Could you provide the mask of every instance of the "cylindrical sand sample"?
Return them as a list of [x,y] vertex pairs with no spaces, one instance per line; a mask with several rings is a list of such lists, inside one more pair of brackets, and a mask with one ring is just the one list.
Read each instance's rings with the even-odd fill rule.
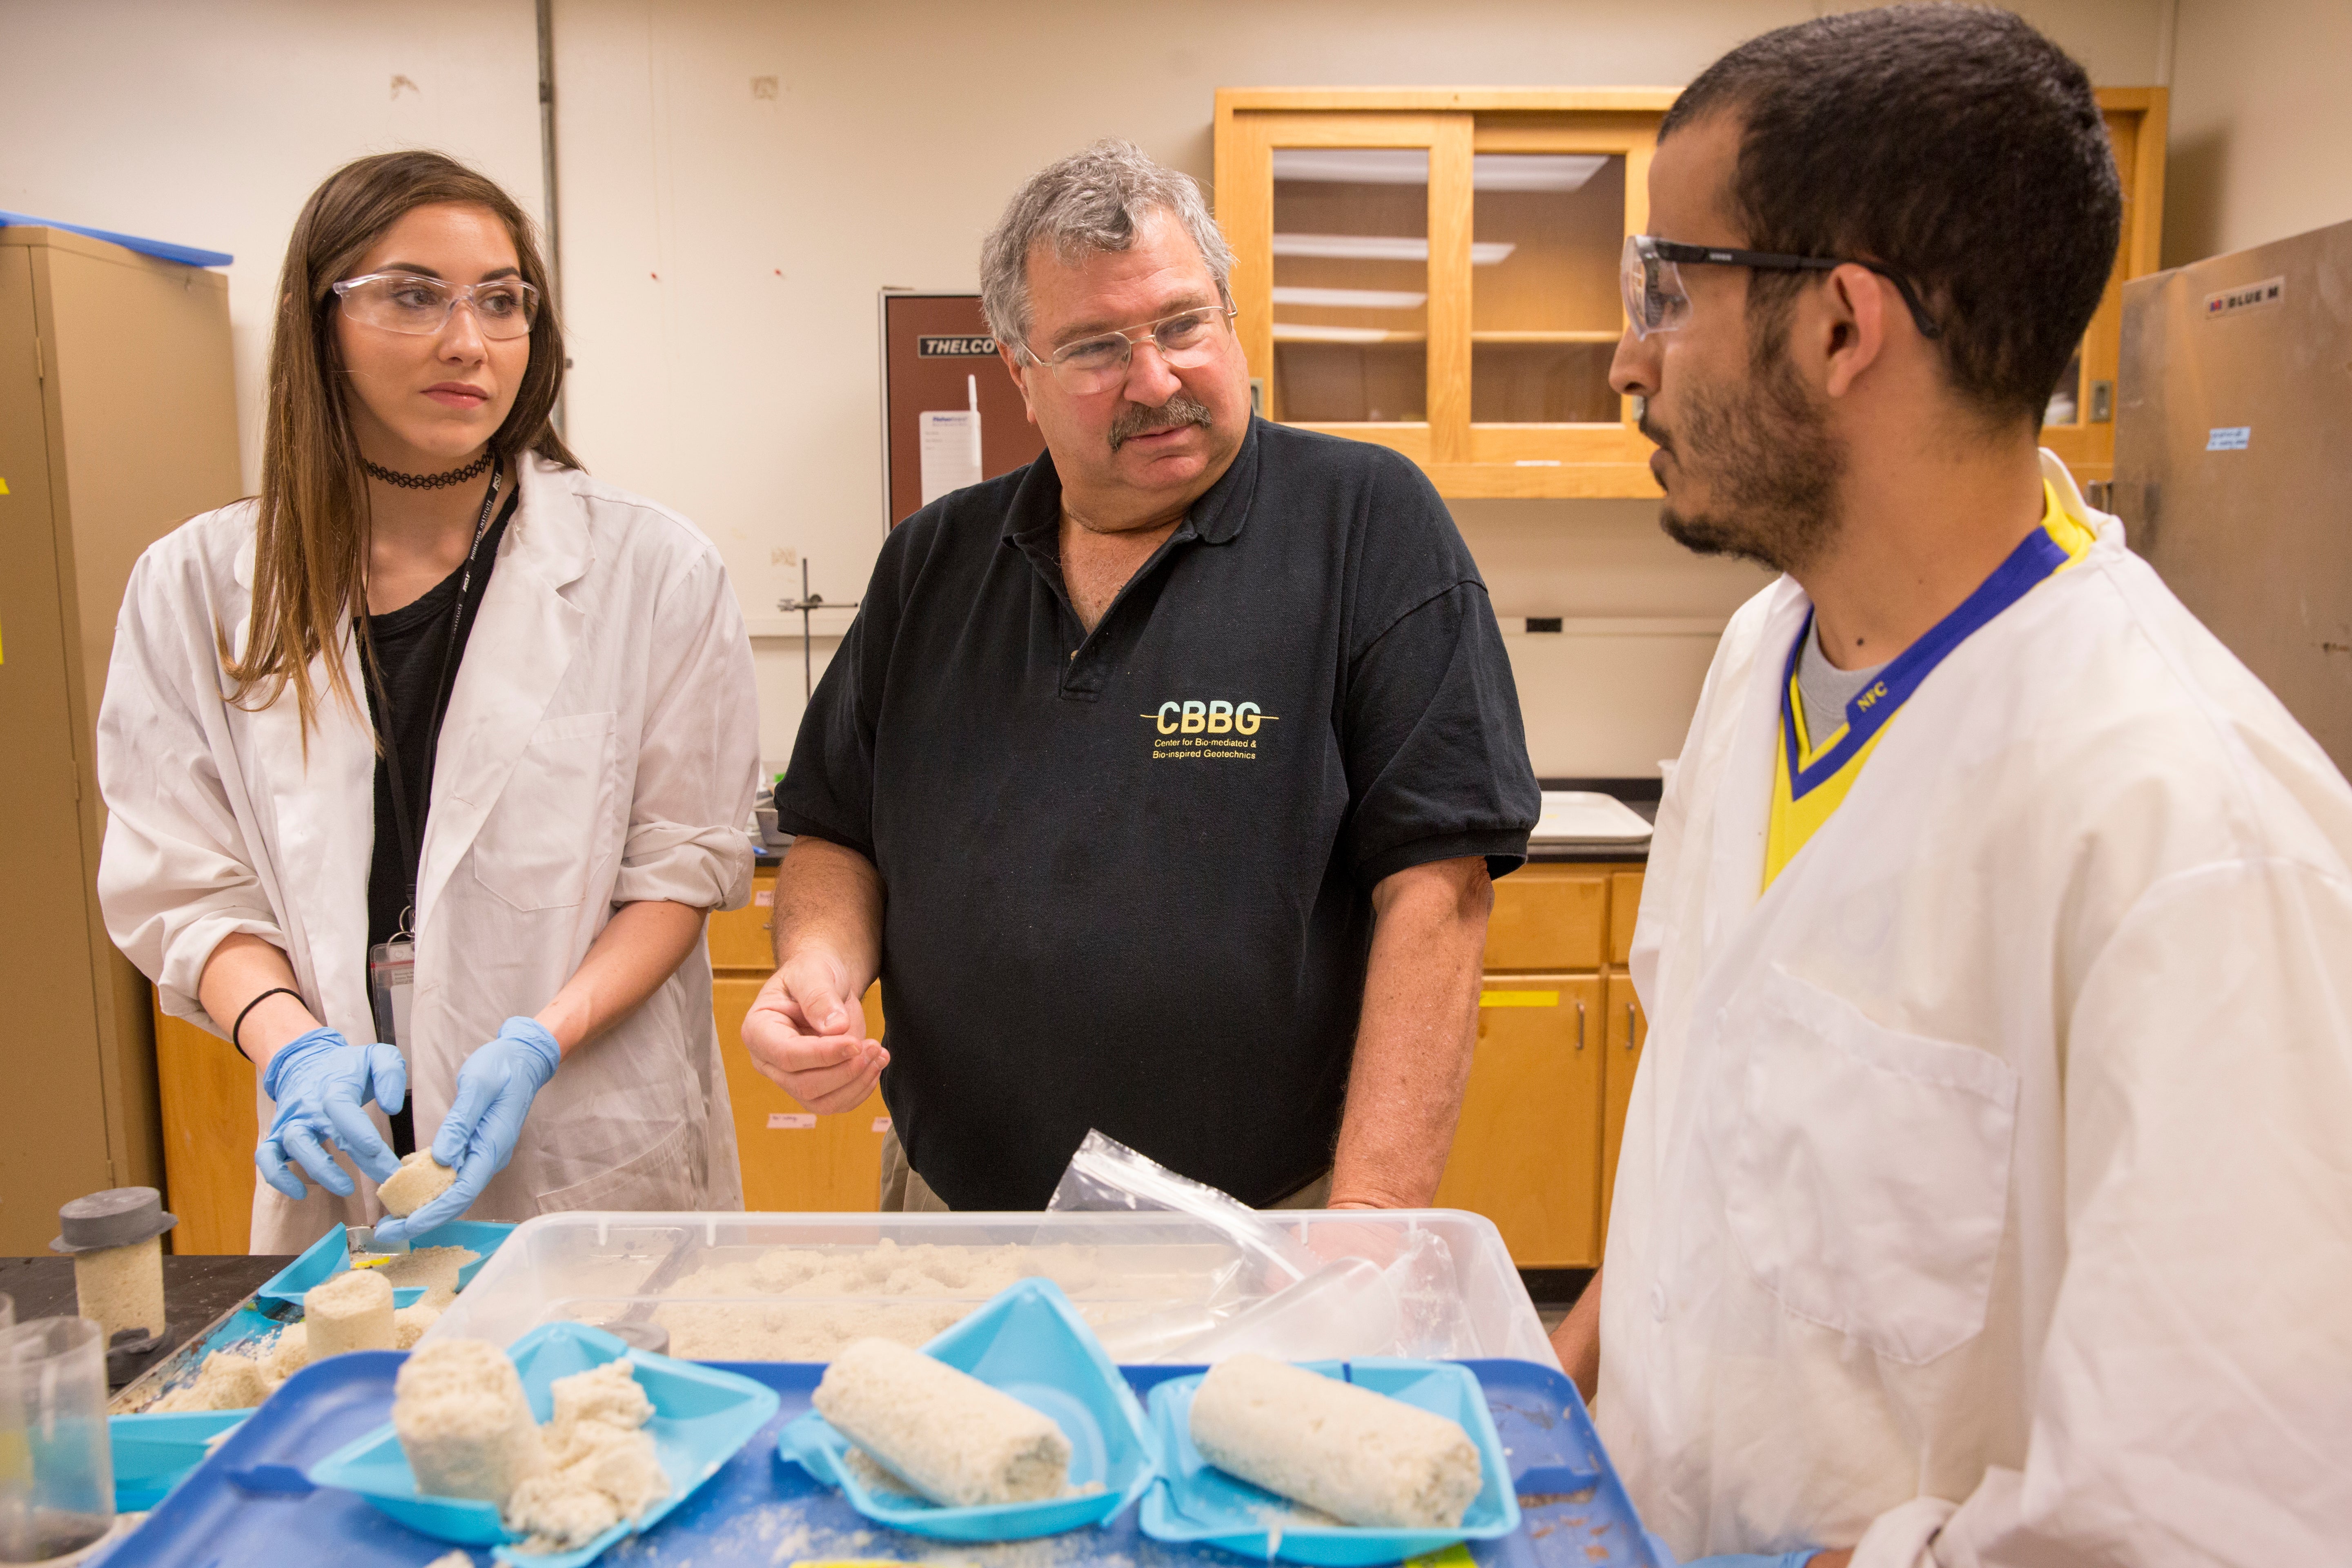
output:
[[1203,1457],[1219,1468],[1278,1495],[1322,1510],[1350,1525],[1394,1529],[1455,1528],[1483,1485],[1479,1452],[1460,1424],[1366,1389],[1256,1355],[1233,1355],[1212,1368],[1195,1392],[1191,1409],[1190,1436]]
[[142,1330],[160,1337],[167,1330],[159,1236],[125,1246],[80,1252],[74,1255],[78,1316],[98,1322],[107,1339],[126,1329]]
[[400,1169],[377,1187],[377,1196],[387,1213],[404,1218],[446,1191],[455,1180],[455,1169],[439,1164],[425,1152],[415,1152],[402,1158]]
[[337,1275],[306,1292],[303,1299],[308,1354],[312,1361],[352,1351],[395,1349],[394,1291],[392,1284],[373,1269],[354,1269]]
[[546,1467],[541,1437],[515,1368],[500,1348],[478,1340],[448,1340],[415,1350],[397,1374],[392,1420],[421,1494],[478,1499],[504,1504],[519,1484]]
[[1066,1491],[1071,1444],[1051,1417],[954,1368],[894,1342],[868,1337],[850,1344],[829,1366],[814,1394],[813,1404],[833,1426],[936,1503],[947,1506],[974,1506],[1057,1498]]
[[175,1217],[162,1209],[160,1192],[151,1187],[124,1187],[100,1192],[66,1203],[58,1211],[60,1235],[49,1243],[52,1250],[76,1258],[77,1315],[99,1323],[104,1342],[126,1329],[159,1338],[167,1331],[159,1237],[177,1224]]

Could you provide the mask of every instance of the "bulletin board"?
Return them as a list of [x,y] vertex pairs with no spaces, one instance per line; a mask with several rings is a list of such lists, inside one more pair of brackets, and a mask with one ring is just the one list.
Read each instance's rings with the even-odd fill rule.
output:
[[981,426],[980,477],[991,479],[1028,463],[1044,449],[1043,437],[1028,420],[1022,394],[1001,361],[983,318],[978,295],[884,290],[880,297],[887,523],[893,526],[922,505],[922,413],[966,409],[975,389]]

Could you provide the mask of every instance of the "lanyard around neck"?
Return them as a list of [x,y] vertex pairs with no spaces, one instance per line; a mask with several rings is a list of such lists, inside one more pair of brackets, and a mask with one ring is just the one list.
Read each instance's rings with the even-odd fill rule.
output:
[[[391,717],[391,700],[370,637],[362,637],[362,647],[367,671],[376,697],[374,728],[387,763],[396,827],[401,842],[405,896],[394,939],[412,934],[421,855],[415,812],[411,809]],[[495,466],[463,565],[436,678],[424,767],[422,807],[429,807],[439,736],[454,683],[455,662],[476,556],[488,530],[499,492],[499,473]]]

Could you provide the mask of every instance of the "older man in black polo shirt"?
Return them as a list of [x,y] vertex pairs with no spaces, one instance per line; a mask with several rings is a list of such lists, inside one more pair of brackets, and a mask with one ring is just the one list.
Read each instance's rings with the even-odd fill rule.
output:
[[[1258,1206],[1418,1206],[1433,1198],[1471,1060],[1490,879],[1520,865],[1538,807],[1508,666],[1482,581],[1443,504],[1417,468],[1391,451],[1254,420],[1225,282],[1233,258],[1189,179],[1112,142],[1045,168],[1017,195],[983,250],[983,307],[1048,452],[1024,468],[935,500],[891,532],[856,617],[806,714],[777,803],[781,826],[798,836],[778,877],[777,970],[743,1024],[759,1068],[816,1112],[851,1110],[879,1079],[899,1146],[886,1147],[886,1208],[1037,1209],[1090,1126]],[[878,973],[887,994],[887,1047],[869,1038],[858,997]]]

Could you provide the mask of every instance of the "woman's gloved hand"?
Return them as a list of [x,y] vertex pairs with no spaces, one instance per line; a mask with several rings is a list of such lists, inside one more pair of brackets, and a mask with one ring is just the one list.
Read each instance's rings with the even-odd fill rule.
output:
[[454,1101],[431,1146],[431,1158],[457,1173],[447,1191],[404,1219],[387,1217],[373,1231],[379,1243],[404,1241],[462,1215],[490,1179],[512,1158],[530,1105],[561,1063],[561,1048],[552,1034],[532,1018],[509,1017],[498,1036],[470,1055],[459,1071]]
[[321,1026],[296,1037],[271,1056],[262,1085],[277,1108],[273,1122],[256,1148],[256,1163],[267,1183],[291,1199],[303,1199],[308,1191],[288,1157],[324,1188],[338,1196],[350,1196],[355,1184],[333,1159],[328,1143],[339,1144],[372,1180],[382,1181],[398,1168],[399,1161],[380,1136],[363,1109],[372,1098],[388,1112],[397,1111],[405,1100],[406,1067],[395,1047],[381,1042],[354,1047],[337,1030]]

